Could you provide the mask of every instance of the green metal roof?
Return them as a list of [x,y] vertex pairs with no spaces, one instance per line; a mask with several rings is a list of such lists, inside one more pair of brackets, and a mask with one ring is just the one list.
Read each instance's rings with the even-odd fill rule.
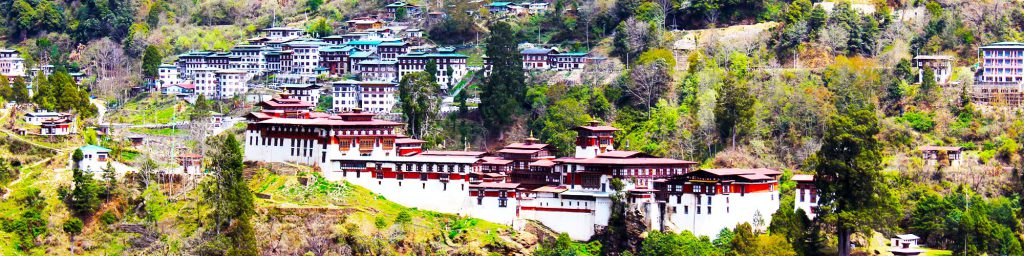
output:
[[86,152],[110,152],[110,149],[94,145],[87,145],[79,148],[81,151]]

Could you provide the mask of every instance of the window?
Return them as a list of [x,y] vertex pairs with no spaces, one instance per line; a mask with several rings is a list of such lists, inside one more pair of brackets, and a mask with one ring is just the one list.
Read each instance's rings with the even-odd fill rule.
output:
[[684,214],[689,214],[689,210],[688,206],[684,206]]
[[701,214],[701,207],[695,207],[696,209],[696,214],[699,214],[697,215]]
[[712,198],[713,197],[709,196],[707,198],[707,205],[711,205],[712,203]]
[[711,214],[712,213],[711,206],[708,206],[707,209],[707,214]]

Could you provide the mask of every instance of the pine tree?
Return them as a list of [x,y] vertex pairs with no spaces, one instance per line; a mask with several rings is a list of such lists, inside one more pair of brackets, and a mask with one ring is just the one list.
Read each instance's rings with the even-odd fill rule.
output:
[[819,204],[821,208],[819,218],[834,224],[839,243],[839,253],[844,256],[851,254],[850,237],[852,233],[866,225],[882,222],[877,221],[889,215],[889,188],[883,183],[881,146],[876,137],[880,131],[873,104],[855,104],[843,109],[829,121],[822,147],[809,161],[816,171],[815,184],[820,192]]
[[243,175],[244,169],[242,148],[234,136],[228,135],[213,155],[213,162],[218,173],[218,180],[214,191],[216,198],[215,215],[217,216],[215,224],[218,231],[225,230],[225,236],[231,246],[227,251],[226,255],[257,255],[257,244],[251,219],[255,212],[253,196]]
[[10,100],[12,100],[18,103],[26,103],[30,101],[27,85],[22,77],[16,77],[13,84],[13,88],[12,96]]
[[100,202],[97,196],[97,189],[91,174],[87,174],[78,168],[74,168],[73,171],[73,179],[74,187],[71,192],[70,197],[68,201],[68,205],[75,213],[83,215],[90,214],[99,207]]
[[491,73],[485,80],[481,87],[481,114],[486,128],[493,134],[500,134],[503,129],[512,122],[512,118],[524,104],[526,88],[521,56],[516,43],[515,34],[509,24],[504,22],[497,22],[490,27],[491,35],[487,38],[485,52],[489,59],[491,66]]
[[158,49],[152,45],[146,47],[143,58],[142,67],[143,75],[147,78],[151,79],[155,79],[158,75],[158,70],[161,63],[162,58],[160,53]]

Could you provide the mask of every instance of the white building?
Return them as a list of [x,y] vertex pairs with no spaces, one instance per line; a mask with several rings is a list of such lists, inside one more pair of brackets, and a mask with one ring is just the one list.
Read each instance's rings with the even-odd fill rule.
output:
[[70,115],[64,113],[45,111],[47,110],[41,110],[43,111],[24,113],[24,122],[34,125],[42,125],[43,121],[53,119],[65,117]]
[[78,148],[82,151],[83,159],[78,165],[79,169],[85,172],[95,174],[104,172],[106,170],[108,162],[111,161],[109,153],[110,154],[111,150],[103,147],[92,145],[89,145]]
[[815,186],[814,181],[814,176],[807,174],[796,174],[790,179],[798,184],[796,185],[795,192],[794,205],[795,209],[802,209],[806,214],[808,218],[812,220],[816,218],[818,209],[818,191]]
[[[552,147],[534,138],[505,146],[491,156],[484,152],[450,151],[421,152],[423,141],[408,138],[396,132],[401,123],[380,120],[356,107],[351,112],[334,115],[311,113],[293,118],[279,118],[267,113],[253,113],[248,116],[250,123],[245,133],[245,159],[253,161],[286,162],[319,166],[327,180],[350,182],[367,188],[394,202],[410,207],[474,217],[519,228],[525,220],[535,220],[576,240],[586,240],[608,225],[611,214],[612,179],[624,181],[623,193],[629,210],[641,211],[645,223],[652,230],[680,231],[687,230],[699,235],[715,236],[724,228],[732,228],[742,222],[759,223],[758,228],[766,228],[779,205],[777,178],[781,173],[770,169],[715,169],[695,171],[697,162],[655,157],[637,152],[612,150],[610,133],[615,129],[593,123],[578,129],[577,145],[580,152],[575,157],[557,158],[551,153]],[[335,93],[358,94],[352,82],[335,82]],[[335,101],[345,96],[336,94]]]
[[950,82],[950,78],[953,72],[953,57],[946,55],[918,55],[913,58],[913,66],[918,68],[918,83],[922,83],[924,75],[925,69],[932,69],[935,76],[935,82],[939,84],[946,84]]
[[177,66],[168,64],[163,64],[158,67],[158,78],[156,82],[157,90],[162,90],[166,87],[170,85],[178,84],[182,82],[179,71]]
[[25,76],[25,60],[20,57],[20,53],[16,50],[6,49],[0,49],[0,75],[7,77],[18,77]]
[[289,68],[281,67],[286,70],[290,70],[292,73],[306,75],[316,75],[316,70],[319,66],[320,62],[320,57],[319,48],[322,46],[328,46],[329,44],[320,41],[304,40],[302,41],[296,41],[285,43],[283,49],[292,52],[292,57],[290,69]]
[[220,69],[204,67],[202,68],[197,68],[191,69],[192,75],[190,76],[192,83],[195,87],[194,92],[196,96],[202,95],[208,99],[216,98],[218,89],[217,72]]
[[397,78],[398,74],[397,69],[397,61],[386,61],[378,59],[373,59],[369,60],[360,61],[356,67],[360,78],[364,81],[385,82],[397,82]]
[[265,32],[265,37],[270,38],[283,38],[298,37],[303,36],[307,33],[302,29],[289,27],[273,27],[269,28],[263,29],[264,34]]
[[331,82],[333,98],[333,110],[336,112],[347,112],[358,108],[365,112],[374,113],[391,113],[394,106],[397,100],[397,84],[388,82],[356,81],[350,80]]
[[321,92],[321,86],[317,84],[311,83],[304,83],[302,84],[282,84],[277,87],[282,90],[286,92],[292,98],[316,104],[318,103],[320,98]]
[[[412,52],[398,56],[398,82],[406,75],[417,72],[425,71],[428,62],[434,61],[437,67],[436,82],[440,85],[442,89],[450,89],[449,85],[454,86],[461,81],[468,72],[467,64],[468,56],[456,52],[452,49],[442,49],[436,53]],[[451,68],[451,75],[447,74]]]
[[771,215],[778,210],[780,201],[777,185],[781,172],[769,169],[704,169],[669,179],[665,184],[665,214],[663,226],[667,229],[676,231],[687,230],[698,236],[716,237],[723,228],[733,228],[738,224],[749,223],[756,229],[766,229],[771,220]]
[[216,98],[221,99],[229,99],[234,97],[237,95],[243,95],[248,89],[247,83],[248,81],[248,74],[244,71],[227,69],[229,70],[217,70],[216,72],[217,85]]

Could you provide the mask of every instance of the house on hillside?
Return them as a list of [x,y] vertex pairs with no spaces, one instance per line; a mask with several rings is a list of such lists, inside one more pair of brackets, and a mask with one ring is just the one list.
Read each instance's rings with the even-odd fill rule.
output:
[[921,156],[928,165],[940,164],[952,166],[957,166],[961,164],[963,147],[951,146],[922,146],[917,149],[921,152]]
[[191,83],[180,83],[178,84],[174,84],[168,85],[164,87],[162,93],[166,95],[172,95],[182,97],[188,97],[194,95],[195,91],[195,85]]
[[109,161],[111,161],[110,156],[111,150],[106,148],[94,145],[88,145],[78,148],[82,151],[83,159],[78,164],[78,168],[82,171],[95,174],[104,172],[106,169]]
[[60,117],[43,120],[40,125],[39,135],[48,136],[62,136],[69,135],[76,132],[75,123],[75,118],[69,115]]
[[932,69],[935,75],[935,82],[939,84],[947,84],[950,82],[950,78],[953,71],[953,57],[946,55],[921,55],[913,57],[912,65],[918,68],[918,83],[922,83],[925,71],[925,69]]
[[42,110],[43,111],[25,113],[24,118],[24,122],[34,125],[42,125],[43,122],[50,119],[60,118],[62,117],[69,116],[69,114],[63,113],[53,112]]
[[182,173],[187,174],[202,174],[204,170],[202,168],[202,162],[203,158],[202,155],[191,153],[186,153],[178,156],[178,163],[182,168]]

